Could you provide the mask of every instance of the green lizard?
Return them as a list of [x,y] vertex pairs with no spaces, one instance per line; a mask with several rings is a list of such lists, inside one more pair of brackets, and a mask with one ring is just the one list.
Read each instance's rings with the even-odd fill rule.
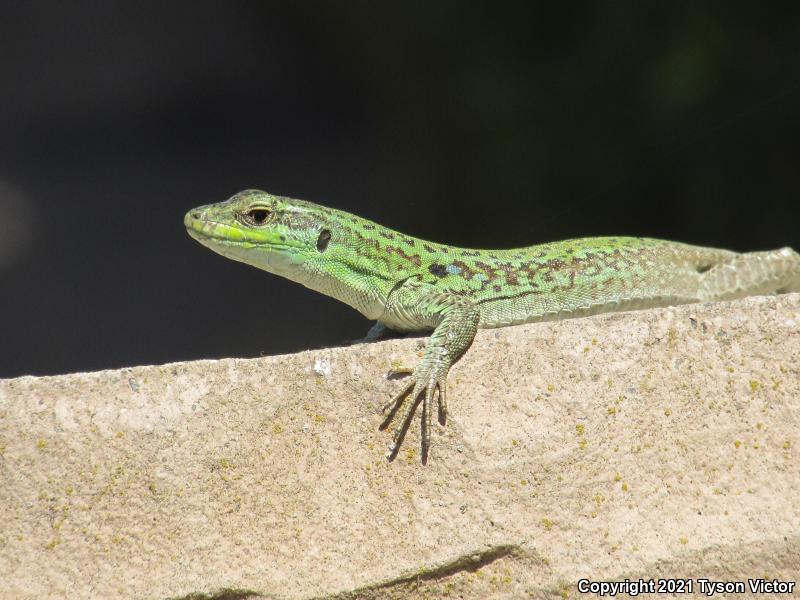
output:
[[407,398],[411,398],[398,424],[387,457],[394,458],[420,401],[423,406],[422,431],[422,458],[425,463],[430,443],[433,398],[438,390],[439,423],[446,423],[446,380],[449,369],[470,346],[478,328],[493,328],[537,321],[562,319],[606,312],[737,298],[758,294],[800,291],[800,255],[790,248],[769,251],[742,253],[646,238],[608,237],[575,239],[515,249],[491,250],[466,249],[417,239],[340,210],[248,189],[223,202],[191,209],[183,220],[189,234],[197,241],[224,256],[274,273],[344,302],[377,322],[367,337],[378,337],[383,327],[402,332],[433,330],[421,361],[414,368],[410,381],[382,408],[388,415],[381,428],[386,428]]

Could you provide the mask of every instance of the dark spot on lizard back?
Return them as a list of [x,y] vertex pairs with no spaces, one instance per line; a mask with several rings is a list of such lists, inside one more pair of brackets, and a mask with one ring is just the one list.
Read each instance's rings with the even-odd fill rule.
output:
[[357,231],[354,232],[359,241],[359,244],[364,246],[373,248],[380,251],[380,242],[376,239],[368,238]]
[[389,240],[393,240],[395,239],[395,235],[393,233],[383,230],[381,230],[377,233],[382,237]]
[[479,262],[475,262],[475,266],[482,272],[487,276],[490,281],[497,279],[497,269],[494,267],[486,263],[478,261]]
[[534,266],[534,261],[528,261],[520,263],[519,267],[519,271],[525,273],[529,280],[532,280],[537,274],[539,269],[539,265],[537,262]]
[[470,280],[477,272],[468,265],[462,261],[456,260],[451,264],[460,270],[460,274],[465,280]]
[[507,284],[514,286],[518,284],[519,282],[517,275],[517,269],[513,265],[506,263],[501,263],[498,267],[505,275]]
[[696,266],[695,269],[698,274],[702,274],[705,273],[710,270],[713,266],[713,264],[704,263],[706,264],[701,264]]
[[363,229],[368,230],[374,230],[375,228],[375,226],[371,224],[363,224]]
[[434,253],[435,251],[435,249],[429,245],[427,244],[423,244],[423,248],[428,252],[430,253]]
[[405,260],[410,262],[418,267],[421,266],[421,257],[417,255],[413,254],[408,254],[400,247],[386,246],[385,251],[388,255],[393,253]]
[[477,250],[470,250],[466,249],[461,252],[462,257],[463,256],[473,256],[471,257],[481,256],[481,252]]
[[445,266],[440,264],[433,264],[429,266],[429,271],[434,275],[441,278],[447,276],[447,271]]

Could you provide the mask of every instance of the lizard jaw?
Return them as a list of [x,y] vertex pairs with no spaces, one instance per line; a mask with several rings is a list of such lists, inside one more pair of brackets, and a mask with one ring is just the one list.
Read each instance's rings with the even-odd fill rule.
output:
[[242,262],[301,283],[306,282],[307,276],[301,267],[304,262],[301,252],[301,246],[289,244],[283,240],[279,240],[278,235],[271,232],[249,231],[238,227],[204,218],[202,214],[195,211],[188,211],[184,218],[184,224],[190,237],[217,253],[233,260]]

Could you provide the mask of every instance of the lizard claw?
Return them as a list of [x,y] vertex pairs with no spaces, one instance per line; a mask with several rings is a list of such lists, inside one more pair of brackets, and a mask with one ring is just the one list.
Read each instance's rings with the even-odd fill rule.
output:
[[439,384],[439,411],[438,418],[439,422],[443,427],[446,423],[447,415],[446,388],[446,380],[442,380]]
[[405,398],[409,395],[416,385],[416,381],[412,380],[397,394],[393,398],[383,405],[382,410],[383,414],[389,412],[387,416],[387,420],[382,424],[381,429],[385,429],[385,427],[391,420],[396,412],[402,404]]

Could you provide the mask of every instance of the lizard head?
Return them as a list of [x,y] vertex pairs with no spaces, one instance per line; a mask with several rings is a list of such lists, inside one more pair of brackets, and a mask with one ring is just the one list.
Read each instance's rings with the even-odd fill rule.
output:
[[222,255],[294,281],[349,304],[371,319],[378,318],[384,309],[384,301],[392,282],[382,281],[381,261],[371,259],[374,244],[359,233],[359,228],[375,230],[375,224],[350,214],[306,201],[277,196],[259,190],[245,190],[222,202],[198,207],[187,212],[184,218],[184,224],[190,236],[205,246]]
[[205,246],[224,256],[303,283],[303,267],[326,251],[331,239],[330,214],[332,210],[308,202],[277,196],[258,190],[245,190],[222,202],[198,207],[187,212],[184,218],[184,224],[190,236]]

